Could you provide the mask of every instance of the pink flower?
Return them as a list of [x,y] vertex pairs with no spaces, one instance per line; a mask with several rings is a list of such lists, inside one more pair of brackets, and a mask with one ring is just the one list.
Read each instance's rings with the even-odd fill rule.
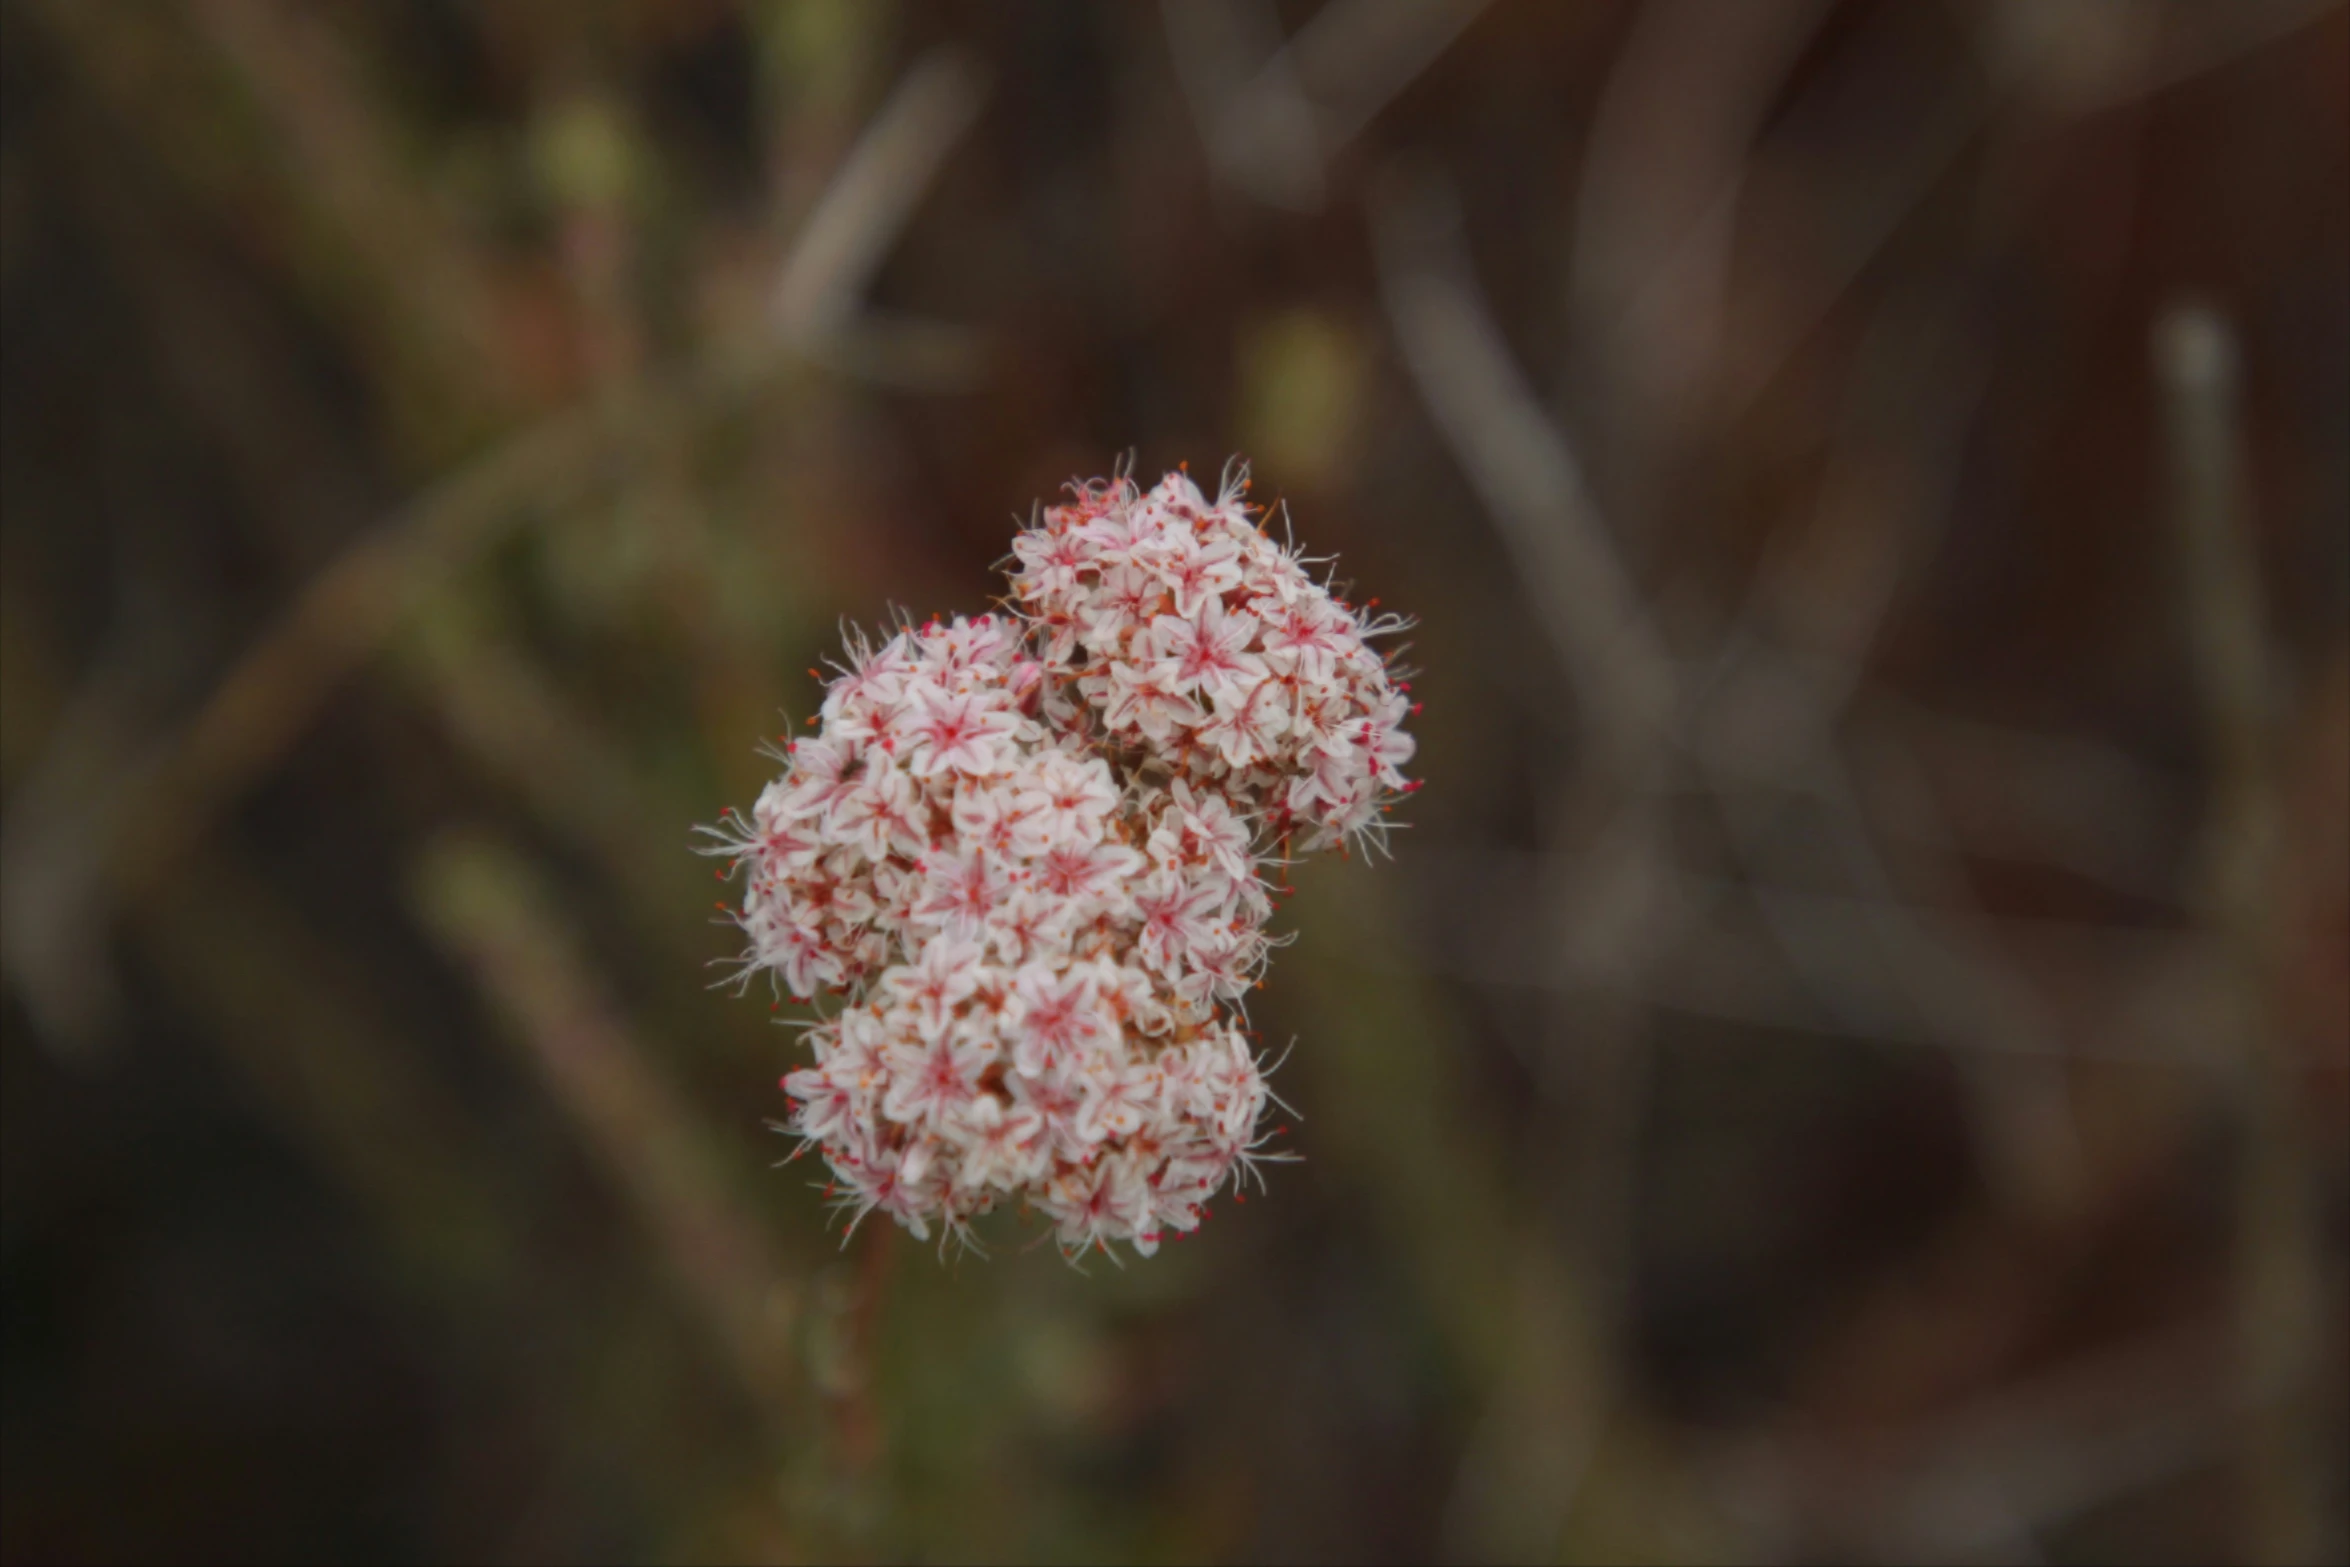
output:
[[916,776],[928,777],[946,770],[973,775],[984,775],[1004,770],[1006,739],[1020,727],[1019,714],[991,704],[979,694],[920,690],[916,696],[916,713],[902,730],[910,744],[906,764]]
[[1003,964],[1018,966],[1043,953],[1057,956],[1065,951],[1070,931],[1083,911],[1082,905],[1038,891],[1032,884],[1001,901],[990,915],[986,930],[987,944]]
[[[1283,605],[1264,617],[1262,651],[1267,665],[1280,673],[1295,673],[1308,680],[1327,680],[1344,645],[1341,629],[1347,622],[1326,600],[1308,599]],[[1267,601],[1260,599],[1255,604],[1261,609]]]
[[925,860],[923,893],[908,911],[910,921],[943,928],[975,938],[1012,885],[1000,862],[984,849],[973,847],[966,852],[938,851]]
[[883,1115],[901,1124],[934,1123],[964,1109],[979,1092],[979,1078],[995,1055],[992,1042],[959,1029],[942,1029],[923,1042],[892,1044],[885,1056],[892,1075],[881,1105]]
[[1018,585],[1026,595],[1041,596],[1067,592],[1077,585],[1079,574],[1094,567],[1099,545],[1080,530],[1053,531],[1027,530],[1016,536],[1013,549],[1022,566]]
[[1106,1046],[1116,1037],[1117,1025],[1096,994],[1093,975],[1082,967],[1062,971],[1038,962],[1022,966],[1014,984],[1021,1007],[1012,1054],[1013,1069],[1025,1077],[1039,1077],[1071,1066]]
[[1104,710],[1104,722],[1113,730],[1138,730],[1154,741],[1165,742],[1179,725],[1200,723],[1206,716],[1193,700],[1172,688],[1155,667],[1147,670],[1135,664],[1117,663],[1111,669],[1112,694]]
[[1127,1160],[1115,1157],[1099,1160],[1095,1165],[1068,1168],[1045,1187],[1038,1206],[1058,1223],[1058,1238],[1065,1251],[1075,1254],[1117,1239],[1137,1239],[1138,1222],[1148,1218],[1150,1193]]
[[928,1238],[927,1216],[937,1205],[936,1179],[925,1168],[905,1169],[905,1155],[878,1151],[870,1161],[845,1168],[835,1163],[835,1173],[848,1192],[843,1204],[855,1210],[852,1227],[866,1214],[877,1210],[887,1213],[919,1239]]
[[1254,982],[1256,968],[1263,955],[1262,937],[1212,933],[1191,946],[1186,980],[1195,984],[1201,996],[1234,1001],[1244,995]]
[[1089,650],[1102,654],[1119,648],[1127,634],[1144,626],[1165,594],[1162,585],[1151,574],[1138,567],[1120,566],[1105,574],[1097,591],[1090,597],[1088,610],[1080,615],[1081,636]]
[[1176,616],[1191,618],[1203,616],[1209,606],[1218,603],[1220,595],[1243,581],[1238,548],[1229,538],[1200,538],[1186,530],[1171,532],[1161,558],[1155,565],[1157,576],[1173,591]]
[[823,1068],[802,1068],[783,1077],[784,1092],[801,1103],[794,1117],[794,1127],[803,1137],[820,1142],[838,1139],[868,1113],[853,1081],[843,1081],[840,1075]]
[[1119,1065],[1099,1060],[1078,1074],[1083,1093],[1076,1124],[1078,1135],[1091,1144],[1131,1136],[1142,1129],[1155,1113],[1160,1080],[1157,1069],[1149,1064]]
[[1016,790],[999,780],[985,783],[967,782],[955,792],[951,821],[959,842],[986,850],[1002,859],[1027,852],[1026,846],[1039,835],[1034,820],[1039,810],[1033,789]]
[[1163,864],[1183,863],[1212,866],[1223,875],[1237,882],[1253,875],[1252,833],[1234,813],[1228,801],[1215,793],[1196,792],[1179,778],[1172,786],[1174,805],[1163,817],[1149,840],[1150,851]]
[[1063,845],[1049,850],[1032,865],[1034,886],[1053,895],[1068,899],[1107,897],[1144,868],[1143,856],[1114,842],[1085,845]]
[[1201,743],[1229,767],[1239,769],[1278,754],[1277,747],[1290,726],[1281,686],[1270,679],[1252,684],[1229,682],[1212,691],[1213,711],[1197,733]]
[[819,927],[793,918],[789,910],[772,902],[759,902],[745,908],[743,923],[750,936],[758,965],[773,969],[795,995],[809,996],[840,978],[841,956]]
[[1173,870],[1159,869],[1146,876],[1135,894],[1135,905],[1143,923],[1136,945],[1139,952],[1163,973],[1173,973],[1186,965],[1191,948],[1209,934],[1208,918],[1221,900],[1215,888]]
[[932,1030],[942,1029],[960,1004],[976,993],[980,979],[980,949],[976,943],[942,935],[925,945],[913,963],[885,974],[880,984],[888,995],[914,1008],[923,1024]]
[[878,860],[894,852],[911,858],[921,855],[929,842],[921,819],[921,804],[913,780],[896,768],[881,769],[832,805],[825,823],[826,833],[854,847],[865,859]]
[[992,1095],[978,1094],[940,1126],[941,1133],[959,1152],[954,1183],[961,1188],[1015,1191],[1046,1171],[1045,1120],[1034,1110],[1025,1106],[1013,1107]]
[[1119,791],[1106,764],[1099,757],[1077,758],[1053,751],[1042,759],[1019,800],[1029,814],[1031,853],[1055,844],[1084,844],[1098,839],[1102,823],[1119,804]]
[[1227,613],[1219,600],[1210,599],[1197,616],[1157,616],[1151,624],[1152,638],[1161,658],[1152,673],[1171,690],[1187,694],[1236,680],[1261,681],[1266,673],[1264,661],[1245,651],[1259,630],[1257,619],[1245,611]]
[[1390,787],[1401,787],[1404,782],[1400,769],[1416,752],[1416,740],[1395,726],[1393,721],[1365,720],[1356,736],[1359,749],[1381,781]]
[[1077,1130],[1076,1119],[1082,1103],[1081,1093],[1064,1071],[1049,1071],[1036,1075],[1016,1074],[1006,1080],[1014,1105],[1035,1115],[1044,1131],[1048,1153],[1058,1167],[1082,1161],[1093,1151]]

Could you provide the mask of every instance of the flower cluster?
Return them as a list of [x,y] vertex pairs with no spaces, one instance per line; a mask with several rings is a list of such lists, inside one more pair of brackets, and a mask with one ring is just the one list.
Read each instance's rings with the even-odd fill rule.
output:
[[1168,761],[1177,772],[1248,803],[1276,837],[1300,827],[1307,850],[1380,831],[1380,806],[1406,783],[1399,769],[1414,749],[1402,727],[1409,701],[1368,639],[1402,627],[1393,615],[1366,619],[1313,581],[1296,556],[1267,537],[1231,485],[1214,504],[1180,473],[1144,495],[1122,479],[1090,484],[1014,541],[1016,604],[1039,632],[1042,656],[1058,672],[1074,672],[1074,688],[1109,738]]
[[1412,743],[1398,728],[1405,699],[1364,639],[1395,624],[1363,621],[1264,537],[1231,492],[1212,506],[1179,474],[1145,496],[1124,479],[1088,485],[1019,540],[1014,612],[901,630],[878,649],[854,638],[812,735],[794,742],[748,818],[726,815],[711,848],[745,870],[743,975],[765,972],[796,997],[839,996],[840,1009],[807,1029],[814,1063],[785,1077],[793,1131],[823,1151],[845,1206],[969,1239],[969,1220],[1014,1197],[1047,1215],[1070,1252],[1120,1239],[1147,1256],[1165,1235],[1195,1229],[1212,1194],[1259,1158],[1258,1122],[1269,1095],[1238,1017],[1269,950],[1263,852],[1303,823],[1311,843],[1371,835]]

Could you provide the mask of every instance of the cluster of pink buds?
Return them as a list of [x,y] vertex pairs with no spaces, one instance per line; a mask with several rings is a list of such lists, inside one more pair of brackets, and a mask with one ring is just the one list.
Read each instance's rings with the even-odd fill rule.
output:
[[823,701],[817,732],[793,742],[748,819],[727,813],[710,849],[745,870],[743,978],[763,971],[795,997],[839,1003],[806,1031],[814,1062],[784,1078],[792,1130],[827,1159],[835,1193],[857,1219],[879,1209],[922,1237],[933,1223],[968,1244],[970,1220],[1009,1199],[1044,1213],[1069,1253],[1122,1240],[1149,1256],[1164,1236],[1196,1229],[1212,1195],[1265,1157],[1258,1124],[1269,1097],[1240,1006],[1266,962],[1271,895],[1262,873],[1292,848],[1377,840],[1414,742],[1399,728],[1408,700],[1366,639],[1401,628],[1340,602],[1260,530],[1241,481],[1210,502],[1179,473],[1145,494],[1125,478],[1089,483],[1018,538],[1010,613],[902,629],[877,650],[857,637]]

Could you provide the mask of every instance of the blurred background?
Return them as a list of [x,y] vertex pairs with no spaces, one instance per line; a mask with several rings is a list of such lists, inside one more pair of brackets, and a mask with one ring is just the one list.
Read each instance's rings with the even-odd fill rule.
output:
[[[3,1547],[9,1560],[2342,1560],[2350,1434],[2344,1305],[2350,1178],[2350,14],[2313,0],[1177,0],[1148,4],[455,0],[0,0],[0,968]],[[1299,1163],[1156,1261],[1073,1270],[1011,1215],[962,1261],[872,1224],[845,1245],[768,1119],[795,1047],[764,1001],[704,988],[734,943],[688,830],[752,799],[842,622],[985,607],[1017,520],[1130,452],[1142,477],[1239,455],[1361,595],[1415,615],[1422,775],[1392,862],[1306,865],[1256,1022],[1278,1044]]]

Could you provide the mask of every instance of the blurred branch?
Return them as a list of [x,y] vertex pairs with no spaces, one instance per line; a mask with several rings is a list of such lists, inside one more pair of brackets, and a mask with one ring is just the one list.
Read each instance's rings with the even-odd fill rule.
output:
[[[1882,626],[1916,564],[1931,553],[1953,501],[1958,460],[1986,378],[1979,353],[1947,324],[1962,318],[1950,285],[1922,286],[1879,306],[1851,370],[1815,507],[1794,529],[1775,537],[1753,575],[1713,680],[1689,717],[1687,745],[1710,781],[1732,853],[1754,883],[1756,904],[1795,972],[1827,1011],[1860,1033],[1883,1030],[1887,1002],[1934,1038],[1981,1047],[1955,1054],[1983,1169],[2004,1197],[2042,1214],[2080,1193],[2082,1168],[2055,1021],[2030,980],[2002,951],[1994,925],[1978,907],[1955,840],[1932,792],[1893,735],[1863,736],[1875,791],[1865,799],[1842,730]],[[1797,915],[1782,891],[1810,884],[1848,887],[1861,922],[1839,932]],[[1896,876],[1869,804],[1900,825],[1904,856]]]
[[1682,417],[1715,357],[1738,201],[1750,149],[1789,69],[1818,24],[1826,0],[1758,0],[1727,7],[1710,0],[1655,0],[1640,7],[1597,103],[1577,187],[1574,250],[1568,267],[1579,340],[1605,388],[1608,426],[1645,458],[1660,455],[1658,421]]
[[1321,149],[1314,108],[1296,78],[1295,63],[1282,40],[1280,19],[1267,0],[1161,0],[1161,14],[1177,76],[1216,175],[1262,203],[1299,212],[1318,211],[1325,197]]
[[[1703,737],[1720,816],[1754,902],[1795,974],[1829,1015],[1859,1034],[1919,1032],[1957,1050],[1984,1169],[2005,1197],[2042,1212],[2077,1194],[2081,1173],[2066,1079],[2054,1065],[2069,1053],[2038,989],[2004,950],[1999,923],[1979,907],[1950,832],[1921,774],[1893,738],[1878,735],[1869,749],[1877,810],[1900,822],[1907,853],[1901,876],[1889,863],[1856,778],[1833,735],[1844,701],[1818,685],[1782,678],[1769,688],[1800,707],[1807,697],[1823,698],[1813,709],[1765,717],[1753,711],[1752,695],[1729,706],[1741,725],[1790,738],[1801,760],[1779,766],[1769,788],[1717,768]],[[1783,655],[1750,641],[1744,663],[1766,667]],[[1819,880],[1848,887],[1852,896],[1817,897],[1804,889]]]
[[[168,878],[217,817],[288,748],[342,680],[438,582],[531,516],[531,503],[552,507],[607,476],[606,461],[640,435],[657,404],[621,397],[560,415],[433,488],[388,522],[363,532],[367,503],[352,452],[307,400],[295,351],[268,330],[267,319],[199,257],[184,256],[186,233],[123,194],[102,165],[88,171],[88,215],[113,241],[132,295],[175,391],[222,453],[248,513],[292,568],[308,566],[324,542],[359,535],[307,583],[278,623],[254,642],[180,730],[169,729],[160,690],[114,721],[122,731],[105,766],[93,772],[81,730],[60,729],[33,774],[80,778],[69,790],[32,789],[13,807],[0,849],[0,906],[11,913],[0,949],[10,980],[51,1014],[68,1005],[88,965],[59,944],[96,929],[110,882],[117,902],[138,903]],[[155,617],[128,608],[153,671],[187,668],[193,651],[148,646]],[[113,703],[122,694],[93,678],[74,705]]]
[[[1885,732],[1935,781],[1937,799],[1954,833],[1974,855],[2053,867],[2154,905],[2172,905],[2178,896],[2169,856],[2186,831],[2185,783],[2165,769],[2097,738],[1992,724],[1931,709],[1892,692],[1869,688],[1858,695],[1859,719],[1869,733]],[[1889,836],[1903,830],[1898,820],[1880,826]]]
[[[1756,292],[1739,299],[1739,342],[1719,363],[1718,416],[1744,418],[1835,314],[1914,216],[1996,121],[1998,101],[1976,72],[1957,67],[1919,37],[1937,31],[1934,7],[1910,6],[1873,12],[1859,25],[1888,82],[1877,90],[1902,93],[1911,106],[1878,134],[1854,136],[1840,95],[1827,89],[1798,93],[1757,137],[1744,177],[1742,213],[1753,219],[1743,235],[1753,258],[1778,257],[1778,266],[1750,266],[1739,281]],[[1902,304],[1914,311],[1920,300],[1889,300],[1872,335],[1880,338]],[[1953,310],[1962,294],[1945,282],[1933,302]]]
[[1796,1427],[1769,1441],[1757,1440],[1712,1476],[1760,1555],[1777,1558],[1835,1556],[1901,1561],[2037,1560],[2047,1535],[2108,1503],[2204,1466],[2220,1456],[2234,1404],[2212,1375],[2212,1333],[2192,1326],[2098,1353],[1974,1399],[1923,1423],[1829,1435]]
[[[1338,885],[1350,868],[1317,864],[1299,871],[1297,968],[1315,1014],[1341,1051],[1299,1061],[1318,1112],[1308,1129],[1317,1162],[1326,1151],[1388,1240],[1478,1408],[1439,1526],[1448,1551],[1467,1560],[1552,1559],[1579,1539],[1609,1542],[1594,1554],[1632,1559],[1716,1559],[1726,1553],[1714,1512],[1623,1384],[1615,1257],[1576,1256],[1558,1246],[1540,1204],[1559,1151],[1526,1174],[1505,1161],[1449,1067],[1461,1021],[1426,978],[1431,965],[1397,939],[1403,927],[1377,884]],[[1598,1194],[1608,1204],[1629,1199],[1628,1176]]]
[[2264,1412],[2246,1421],[2241,1458],[2249,1508],[2244,1545],[2248,1559],[2280,1563],[2319,1560],[2331,1546],[2312,1386],[2322,1362],[2322,1262],[2308,1130],[2297,1071],[2270,1005],[2279,967],[2280,816],[2273,753],[2279,675],[2271,655],[2239,468],[2237,343],[2230,324],[2208,307],[2175,304],[2158,323],[2152,348],[2164,398],[2174,534],[2189,644],[2214,784],[2204,835],[2200,900],[2232,976],[2230,1020],[2241,1062],[2236,1279],[2239,1349],[2248,1402]]
[[1485,8],[1490,0],[1340,0],[1320,7],[1285,47],[1301,89],[1316,106],[1322,151],[1331,156],[1360,132],[1377,113],[1435,61]]
[[[250,645],[184,728],[162,742],[137,792],[140,800],[169,806],[128,812],[130,830],[111,837],[107,867],[122,897],[132,897],[170,867],[233,801],[276,761],[336,688],[440,582],[518,527],[609,481],[615,464],[638,462],[658,448],[666,422],[690,415],[706,400],[728,401],[776,361],[772,343],[756,340],[719,345],[695,365],[551,414],[462,467],[352,545],[301,590],[275,623]],[[798,331],[834,326],[932,173],[952,134],[968,123],[975,87],[967,69],[951,55],[935,55],[914,71],[849,158],[839,182],[850,194],[825,200],[784,267],[787,325]]]
[[383,349],[410,372],[387,378],[391,387],[413,394],[428,388],[464,387],[466,418],[444,398],[437,407],[412,409],[424,419],[468,429],[522,405],[532,376],[505,324],[505,305],[485,250],[467,243],[403,161],[384,116],[373,112],[356,65],[331,32],[329,12],[256,0],[187,0],[183,8],[203,42],[227,63],[266,123],[262,148],[283,166],[282,187],[291,200],[307,208],[316,231],[345,256],[344,269],[367,282],[369,314],[382,324]]
[[109,867],[123,896],[133,896],[172,866],[226,808],[273,765],[346,677],[451,573],[544,510],[610,480],[610,463],[634,450],[655,413],[653,396],[633,391],[557,414],[428,489],[421,497],[349,547],[303,588],[277,621],[247,648],[184,727],[164,741],[140,790],[143,800],[171,802],[168,809],[132,812],[131,829],[115,838]]
[[510,1195],[496,1179],[496,1159],[481,1128],[427,1065],[427,1052],[399,1029],[397,1009],[370,991],[368,976],[232,856],[199,852],[182,872],[130,911],[131,936],[161,979],[201,1023],[219,1057],[252,1089],[299,1145],[370,1213],[421,1277],[469,1314],[493,1309],[531,1255]]
[[790,1321],[797,1301],[779,1277],[756,1221],[739,1208],[708,1155],[712,1141],[648,1063],[556,912],[552,895],[518,856],[491,841],[447,838],[430,848],[418,866],[412,894],[424,923],[474,977],[557,1102],[576,1123],[665,1256],[687,1297],[768,1424],[778,1427],[800,1391],[790,1352]]
[[2180,43],[2173,34],[2157,52],[2148,75],[2127,90],[2144,94],[2166,90],[2229,65],[2245,55],[2279,42],[2332,16],[2343,7],[2344,0],[2269,0],[2268,4],[2215,8],[2193,5],[2176,5],[2165,9],[2165,21],[2191,15],[2198,26],[2209,28],[2214,18],[2219,19],[2218,37],[2207,31]]
[[674,919],[676,909],[694,906],[688,894],[710,885],[700,864],[688,864],[668,839],[645,828],[662,817],[634,761],[513,637],[501,635],[488,618],[460,601],[437,606],[399,662],[421,685],[446,731],[496,781],[527,805],[532,815],[587,850],[626,894],[620,901],[647,943],[667,946],[688,964],[707,960],[707,933]]
[[2075,114],[2097,113],[2138,98],[2154,95],[2213,71],[2315,24],[2340,8],[2343,0],[2243,0],[2221,7],[2180,0],[2163,3],[2114,3],[2110,0],[2002,0],[1973,12],[1985,67],[1996,82],[2024,88]]
[[[1846,859],[1857,885],[1882,892],[1895,910],[1885,934],[1932,950],[1911,974],[1911,988],[1939,1032],[1986,1047],[1959,1055],[1979,1160],[1988,1182],[2000,1198],[2044,1219],[2082,1198],[2087,1177],[2062,1027],[2043,986],[2006,945],[2000,925],[1977,897],[1958,839],[1942,811],[1921,763],[1889,736],[1856,736],[1862,768],[1846,760],[1838,780]],[[1870,808],[1882,820],[1899,824],[1893,836],[1871,831]],[[1885,852],[1885,838],[1894,836],[1906,851],[1896,865]],[[1998,1044],[2007,1040],[2040,1047],[1998,1056]]]
[[1262,203],[1301,212],[1319,211],[1326,197],[1325,166],[1378,112],[1438,58],[1490,0],[1334,0],[1317,11],[1292,39],[1282,40],[1279,18],[1265,0],[1162,0],[1162,16],[1180,82],[1218,174]]
[[863,295],[950,151],[976,120],[987,86],[979,67],[957,50],[941,46],[918,62],[898,84],[847,157],[809,216],[779,274],[768,308],[779,341],[803,353],[829,360],[838,356],[874,369],[926,370],[932,379],[966,365],[977,346],[966,330],[900,318],[875,321],[864,312]]
[[88,825],[114,816],[128,789],[147,726],[164,701],[158,678],[162,666],[148,640],[133,634],[109,646],[70,694],[29,770],[9,794],[6,815],[0,817],[0,965],[36,1023],[35,1037],[60,1058],[90,1060],[102,1054],[120,1007],[119,979],[108,947],[102,871],[111,840]]
[[[2210,1068],[2222,1061],[2198,1031],[2209,1014],[2214,973],[2199,940],[2172,930],[1982,915],[1998,943],[2032,972],[2062,977],[2068,990],[2103,999],[2118,1018],[2111,1040],[2043,1031],[1953,1027],[1921,1006],[1915,984],[1963,994],[1971,975],[1933,931],[1943,913],[1931,904],[1889,909],[1884,899],[1743,876],[1735,879],[1676,870],[1662,896],[1677,912],[1678,933],[1641,994],[1648,1006],[1760,1027],[2001,1057],[2026,1056]],[[1568,991],[1542,943],[1534,915],[1545,887],[1586,877],[1581,856],[1456,850],[1421,843],[1411,857],[1429,966],[1483,986]],[[1789,947],[1805,955],[1810,970],[1790,973]]]
[[1552,883],[1543,902],[1552,960],[1573,989],[1546,1008],[1536,1069],[1552,1098],[1577,1110],[1574,1133],[1545,1132],[1538,1157],[1571,1193],[1570,1251],[1584,1307],[1569,1324],[1570,1344],[1545,1350],[1581,1371],[1571,1404],[1531,1383],[1497,1388],[1482,1437],[1470,1445],[1448,1509],[1447,1539],[1466,1555],[1513,1555],[1552,1550],[1581,1503],[1610,1431],[1628,1419],[1619,1378],[1648,1065],[1637,998],[1681,913],[1666,901],[1671,859],[1660,802],[1669,726],[1677,704],[1675,667],[1597,513],[1572,449],[1532,396],[1475,287],[1450,189],[1432,168],[1395,165],[1375,184],[1368,213],[1382,294],[1402,355],[1428,411],[1483,503],[1579,702],[1588,759],[1554,784],[1554,830],[1582,844],[1591,876]]
[[1545,633],[1584,705],[1584,718],[1603,752],[1618,764],[1654,747],[1675,703],[1673,666],[1604,528],[1571,448],[1529,389],[1472,282],[1451,191],[1440,174],[1426,167],[1397,166],[1378,184],[1370,201],[1371,228],[1383,297],[1409,372],[1431,416],[1483,503],[1534,607]]

